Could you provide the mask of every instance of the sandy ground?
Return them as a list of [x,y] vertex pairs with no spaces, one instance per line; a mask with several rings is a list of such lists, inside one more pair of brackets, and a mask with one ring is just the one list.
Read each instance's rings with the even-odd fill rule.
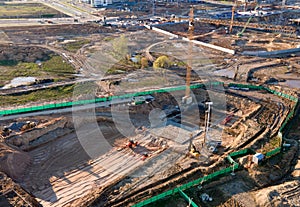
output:
[[[135,172],[137,176],[144,171],[134,171],[139,167],[143,166],[145,171],[147,171],[152,175],[156,172],[152,168],[158,168],[159,162],[164,162],[168,157],[161,156],[160,159],[152,159],[158,162],[152,165],[146,166],[141,154],[145,148],[146,140],[149,136],[135,137],[140,143],[140,147],[133,151],[127,148],[122,148],[122,143],[120,146],[111,148],[105,153],[92,157],[82,146],[77,134],[72,132],[30,151],[29,154],[32,158],[32,164],[26,171],[24,180],[21,183],[26,190],[34,195],[43,206],[80,206],[81,198],[97,189],[104,187],[118,180],[122,179],[125,175]],[[206,52],[206,49],[203,56],[195,61],[195,71],[200,73],[204,71],[201,67],[205,65],[211,73],[198,76],[204,79],[209,77],[217,69],[228,69],[230,77],[234,72],[236,63],[233,57],[213,51]],[[145,48],[159,40],[164,41],[169,38],[159,35],[154,35],[148,31],[140,31],[129,35],[130,43],[130,52],[135,51],[141,48]],[[267,66],[277,63],[277,60],[270,60],[255,58],[242,58],[236,61],[243,64],[240,69],[238,80],[242,81],[246,80],[246,73],[251,69],[256,68],[262,65]],[[242,195],[243,192],[248,191],[254,187],[250,184],[248,185],[239,180],[229,180],[228,185],[224,185],[220,191],[226,195],[221,199],[236,195]],[[153,47],[151,52],[163,51],[167,53],[172,49],[171,55],[187,59],[188,54],[182,55],[183,50],[178,48],[182,48],[179,41],[175,45],[165,44]],[[122,137],[114,125],[107,122],[100,126],[104,135],[108,140],[111,145],[115,140]],[[265,101],[271,97],[273,102],[283,103],[282,100],[276,97],[251,91],[239,93],[256,102]],[[271,110],[277,111],[281,110],[280,105],[276,105],[276,108],[270,108],[255,116],[263,124],[268,125],[272,117]],[[9,34],[9,38],[15,38],[17,41],[19,34],[23,32],[23,29],[15,31],[7,29],[1,33]],[[102,66],[112,64],[103,59],[100,63],[104,63],[99,68],[95,68],[85,71],[97,74],[103,72]],[[81,138],[86,136],[88,141],[88,139],[95,129],[87,124],[87,128],[83,129]],[[99,62],[94,62],[101,53],[101,52],[91,56],[91,65],[95,64],[99,64]],[[298,162],[293,173],[295,177],[299,176],[299,162]],[[170,157],[175,164],[179,156],[175,153]],[[57,35],[66,34],[54,26]],[[92,31],[86,31],[81,33],[93,33],[99,29],[94,27]],[[224,110],[217,118],[221,121],[224,116]],[[198,48],[194,52],[196,56],[203,48]],[[228,70],[225,75],[221,73],[217,74],[219,76],[228,76]],[[298,191],[297,183],[291,187]],[[34,32],[27,34],[28,37],[32,38]],[[132,187],[138,186],[139,182],[133,183]],[[72,26],[69,30],[74,30],[78,26]],[[188,141],[185,139],[177,139],[181,142]],[[144,125],[136,120],[136,125]],[[42,35],[41,42],[47,38]],[[42,27],[37,27],[32,30],[36,31]],[[268,120],[264,120],[264,116],[271,118]],[[231,139],[227,137],[227,143],[230,143]],[[211,192],[216,197],[220,194]],[[249,109],[251,107],[246,104],[245,108]],[[228,64],[224,64],[229,57]],[[125,193],[128,188],[123,187]],[[182,136],[187,136],[187,131]],[[20,38],[18,42],[24,42]],[[271,49],[276,48],[273,44]],[[237,102],[239,100],[228,100]],[[140,38],[136,38],[143,35],[146,35]],[[264,71],[265,74],[271,71]],[[239,196],[235,198],[239,201]],[[5,42],[9,39],[4,38]],[[248,46],[245,42],[244,47]],[[171,174],[165,174],[166,177]],[[230,123],[230,127],[234,123]],[[154,154],[152,158],[156,158]],[[94,150],[97,150],[96,145]],[[255,45],[259,47],[262,45]]]
[[[28,152],[32,158],[32,165],[27,171],[22,186],[36,197],[39,202],[44,206],[77,206],[80,202],[80,198],[90,193],[94,190],[105,186],[123,177],[139,166],[144,164],[142,157],[143,152],[149,152],[144,146],[146,137],[142,136],[134,137],[141,144],[133,150],[125,147],[126,142],[124,141],[122,146],[112,148],[106,153],[95,158],[91,159],[86,151],[82,147],[75,133],[71,133],[45,145]],[[116,130],[114,126],[108,123],[100,123],[102,132],[105,136],[109,137],[113,140],[122,137]],[[87,137],[88,140],[88,132]]]

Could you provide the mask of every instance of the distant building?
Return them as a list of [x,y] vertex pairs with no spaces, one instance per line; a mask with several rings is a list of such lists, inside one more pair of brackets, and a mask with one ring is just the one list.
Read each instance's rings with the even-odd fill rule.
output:
[[238,0],[238,2],[247,3],[255,2],[255,0]]
[[89,4],[91,3],[91,0],[80,0],[80,3],[84,3]]
[[91,5],[92,7],[107,6],[108,4],[112,4],[112,0],[91,0]]
[[114,3],[122,2],[122,0],[90,0],[91,6],[94,7],[107,6]]

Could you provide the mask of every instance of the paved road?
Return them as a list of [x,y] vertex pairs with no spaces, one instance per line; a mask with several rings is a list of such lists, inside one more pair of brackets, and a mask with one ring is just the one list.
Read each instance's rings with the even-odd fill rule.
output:
[[[49,20],[53,22],[55,24],[76,24],[97,20],[100,18],[98,17],[93,15],[86,11],[71,5],[65,2],[55,1],[39,1],[40,3],[45,4],[45,5],[61,12],[71,17],[66,18],[50,18]],[[45,25],[51,25],[52,23],[51,24],[47,23],[45,18],[19,18],[17,19],[0,19],[0,27],[5,27],[24,26]],[[74,18],[78,19],[78,22],[74,22]]]
[[69,113],[75,111],[85,110],[90,109],[101,107],[110,107],[110,105],[113,105],[126,104],[130,102],[131,102],[131,98],[127,98],[125,99],[115,99],[111,101],[97,103],[84,105],[70,107],[66,108],[49,110],[43,111],[39,111],[35,112],[12,115],[0,117],[0,120],[7,120],[20,118],[27,117],[37,116],[44,115],[48,115],[65,113]]
[[[18,19],[0,19],[0,27],[8,27],[23,26],[27,26],[44,25],[53,25],[46,22],[45,23],[45,18],[30,18],[26,19],[20,18]],[[79,24],[78,22],[74,22],[74,18],[51,18],[50,21],[54,22],[54,24],[60,24],[58,25],[65,24]]]
[[39,1],[42,3],[63,13],[64,13],[72,17],[78,17],[83,18],[87,20],[94,20],[100,18],[98,17],[97,17],[84,10],[81,9],[62,1],[53,1],[49,2],[43,1]]

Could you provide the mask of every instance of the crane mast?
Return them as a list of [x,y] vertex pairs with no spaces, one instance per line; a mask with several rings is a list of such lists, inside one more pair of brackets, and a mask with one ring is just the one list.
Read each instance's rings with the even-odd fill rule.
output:
[[231,20],[230,24],[229,33],[232,33],[234,18],[234,14],[236,7],[237,2],[235,0],[235,2],[232,8],[232,13]]
[[186,86],[185,97],[183,97],[183,102],[187,104],[191,103],[192,101],[192,100],[190,96],[190,84],[192,64],[192,55],[193,45],[192,41],[194,33],[194,10],[193,5],[190,10],[189,17],[188,37],[189,41],[188,50],[188,55],[186,71]]

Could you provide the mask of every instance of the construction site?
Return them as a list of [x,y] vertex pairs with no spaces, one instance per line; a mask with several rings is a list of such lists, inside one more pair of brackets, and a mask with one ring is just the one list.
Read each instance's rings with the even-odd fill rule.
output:
[[[299,96],[300,80],[300,30],[299,22],[300,6],[297,1],[280,0],[271,2],[243,1],[152,1],[128,1],[97,9],[76,1],[38,1],[47,13],[23,11],[26,18],[0,21],[0,206],[61,207],[98,206],[111,207],[132,206],[137,207],[164,206],[168,207],[203,206],[235,207],[269,206],[300,206]],[[3,3],[7,9],[14,3]],[[5,9],[5,17],[11,14]],[[57,16],[49,17],[50,12]]]

